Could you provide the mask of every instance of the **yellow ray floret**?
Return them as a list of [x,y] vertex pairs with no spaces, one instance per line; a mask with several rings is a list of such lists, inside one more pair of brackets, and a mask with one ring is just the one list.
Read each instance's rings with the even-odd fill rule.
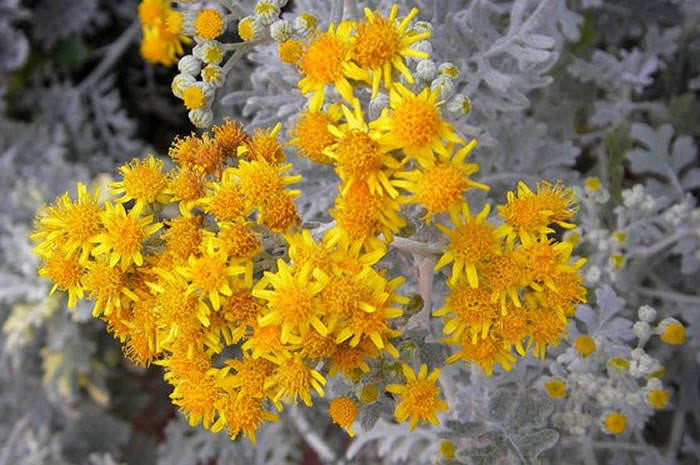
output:
[[135,159],[119,168],[119,171],[122,175],[122,181],[115,182],[110,184],[112,194],[120,196],[116,201],[120,203],[125,203],[131,200],[135,200],[138,203],[150,204],[156,202],[163,203],[167,203],[168,197],[166,192],[167,182],[167,178],[163,171],[163,162],[156,159],[152,154],[144,159]]

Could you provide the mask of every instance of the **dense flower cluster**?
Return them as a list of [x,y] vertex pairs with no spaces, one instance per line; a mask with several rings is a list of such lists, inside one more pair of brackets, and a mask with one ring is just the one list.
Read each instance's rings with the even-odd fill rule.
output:
[[[110,185],[113,199],[102,204],[80,184],[76,200],[66,195],[39,213],[33,238],[44,264],[40,273],[68,292],[70,304],[85,296],[94,301],[94,312],[124,344],[127,356],[141,366],[154,362],[165,367],[165,379],[174,386],[171,396],[193,425],[200,423],[215,432],[225,428],[233,438],[242,432],[254,440],[259,424],[277,419],[270,410],[300,400],[310,407],[314,391],[321,397],[328,377],[340,375],[354,382],[370,371],[370,360],[402,357],[395,342],[401,336],[402,308],[409,299],[396,293],[404,278],[391,278],[379,262],[407,222],[405,204],[425,210],[424,222],[443,232],[448,241],[435,269],[451,266],[449,296],[436,315],[445,318],[446,342],[461,347],[447,362],[462,360],[479,364],[489,376],[497,362],[507,370],[514,364],[513,347],[523,356],[531,346],[539,358],[566,334],[567,320],[586,296],[578,271],[584,260],[571,261],[572,244],[556,240],[554,226],[569,228],[577,206],[571,190],[557,183],[540,182],[533,193],[523,182],[497,210],[502,224],[488,221],[489,205],[473,216],[464,195],[472,189],[488,190],[488,186],[471,179],[480,166],[466,161],[477,141],[465,141],[445,118],[443,104],[455,69],[441,66],[442,79],[416,71],[430,58],[423,43],[432,33],[425,23],[415,22],[416,8],[401,18],[395,5],[387,15],[367,9],[363,20],[343,22],[320,32],[310,16],[287,38],[299,46],[296,56],[279,54],[300,73],[299,88],[309,102],[292,127],[290,144],[302,157],[334,167],[340,181],[330,224],[316,230],[303,228],[293,199],[302,193],[291,188],[302,177],[291,174],[280,138],[281,125],[248,133],[235,121],[227,121],[207,133],[176,138],[168,152],[175,166],[166,172],[164,163],[151,155],[120,167],[121,180]],[[389,384],[385,389],[396,396],[396,420],[437,423],[437,414],[448,409],[437,383],[441,371],[402,364],[406,384]],[[203,9],[191,18],[199,48],[214,47],[227,22],[216,10]],[[255,40],[257,27],[280,14],[278,1],[259,2],[255,18],[239,21],[239,36]],[[180,86],[177,77],[173,85],[191,111],[202,110],[210,100],[212,88],[194,83]],[[328,411],[333,421],[351,433],[357,409],[353,397],[334,398]],[[363,392],[360,401],[376,400],[378,392]],[[169,23],[184,12],[170,11]]]

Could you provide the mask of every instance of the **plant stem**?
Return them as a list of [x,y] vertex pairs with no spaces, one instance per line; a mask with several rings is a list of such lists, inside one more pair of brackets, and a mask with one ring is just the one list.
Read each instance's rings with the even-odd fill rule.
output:
[[410,252],[415,254],[428,256],[431,255],[441,255],[444,251],[444,246],[437,244],[433,244],[425,243],[401,237],[395,236],[390,245],[391,246],[403,251]]
[[100,62],[88,76],[79,84],[78,89],[81,92],[92,86],[110,70],[113,66],[126,51],[137,36],[141,24],[137,20],[132,23],[110,47]]
[[292,406],[289,411],[290,412],[289,416],[300,434],[301,434],[305,441],[314,451],[323,462],[327,462],[336,463],[336,455],[330,448],[312,429],[310,425],[297,406]]

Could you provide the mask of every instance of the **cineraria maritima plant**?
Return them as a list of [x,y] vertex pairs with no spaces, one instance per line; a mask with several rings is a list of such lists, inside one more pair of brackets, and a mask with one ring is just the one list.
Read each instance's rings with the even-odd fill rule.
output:
[[[42,82],[45,71],[26,66],[34,81],[8,86],[8,134],[22,112],[31,119],[14,137],[48,160],[42,168],[55,185],[41,185],[41,169],[12,180],[12,199],[32,199],[6,215],[2,256],[26,258],[37,270],[3,271],[10,283],[0,299],[13,305],[4,323],[5,349],[13,368],[24,362],[25,382],[32,387],[31,347],[42,346],[40,371],[51,416],[45,421],[10,412],[17,426],[1,426],[13,439],[2,461],[32,451],[57,463],[96,463],[152,463],[156,442],[158,463],[365,463],[691,463],[697,459],[698,316],[700,301],[692,281],[700,267],[700,216],[696,196],[700,181],[696,146],[698,69],[695,2],[494,1],[188,1],[144,0],[105,10],[87,0],[70,2],[62,17],[75,16],[68,30],[91,34],[110,16],[134,18],[93,67],[71,64],[57,82]],[[15,47],[7,47],[7,70],[17,69],[27,58],[27,45],[74,57],[82,46],[21,22],[31,14],[48,19],[45,1],[28,11],[9,1],[3,26]],[[190,123],[159,137],[170,144],[141,150],[143,111],[173,121],[185,115]],[[105,77],[135,50],[148,65],[141,85],[140,70],[130,69],[127,81]],[[69,431],[109,431],[117,442],[108,447],[96,439],[72,451]],[[154,100],[125,114],[121,102],[136,94]],[[22,162],[17,141],[2,156],[13,169]],[[148,407],[125,406],[148,382]],[[101,327],[121,344],[123,359],[117,362]],[[77,179],[77,188],[50,202],[50,195]],[[21,396],[16,373],[0,377]],[[68,404],[78,407],[77,421],[60,413]],[[150,445],[135,449],[146,423]],[[74,154],[42,154],[61,144]],[[38,89],[41,107],[21,87]],[[62,132],[63,143],[40,134]],[[181,414],[171,421],[169,399]]]

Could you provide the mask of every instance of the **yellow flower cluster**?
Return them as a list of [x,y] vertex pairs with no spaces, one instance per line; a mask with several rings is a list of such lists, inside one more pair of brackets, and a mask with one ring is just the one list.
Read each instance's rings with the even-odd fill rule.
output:
[[[446,318],[447,342],[462,347],[449,361],[462,359],[480,364],[489,375],[496,361],[509,369],[514,359],[510,352],[513,345],[523,355],[532,344],[541,358],[547,345],[558,343],[577,302],[586,300],[577,271],[582,262],[570,265],[571,246],[551,239],[551,224],[569,228],[576,207],[570,190],[558,184],[539,183],[535,194],[522,183],[498,211],[505,223],[499,227],[488,222],[489,206],[473,217],[464,196],[471,189],[489,189],[470,178],[480,167],[465,160],[477,142],[465,142],[443,117],[439,90],[408,88],[394,79],[397,71],[408,85],[415,82],[405,59],[425,59],[429,55],[410,46],[429,37],[430,31],[412,24],[417,9],[400,19],[395,5],[387,17],[366,9],[364,20],[331,25],[326,32],[313,31],[298,45],[299,88],[310,100],[291,130],[290,146],[314,162],[333,165],[340,180],[338,196],[330,213],[335,221],[319,239],[314,231],[301,228],[294,201],[301,192],[288,187],[302,178],[291,174],[279,137],[281,125],[247,134],[237,122],[228,121],[208,133],[175,138],[168,154],[176,166],[168,172],[155,156],[134,160],[120,168],[121,180],[110,185],[116,199],[103,205],[79,183],[77,199],[65,195],[39,213],[33,238],[43,263],[40,273],[69,294],[69,307],[85,295],[94,302],[94,312],[124,344],[127,357],[139,364],[157,363],[165,368],[165,379],[173,385],[172,400],[184,411],[192,425],[200,423],[215,432],[226,428],[232,438],[243,432],[253,440],[260,423],[277,419],[270,409],[300,400],[310,407],[314,391],[322,397],[327,378],[339,374],[355,382],[370,370],[370,360],[401,355],[391,340],[401,335],[396,323],[408,299],[396,293],[404,278],[392,278],[379,265],[395,235],[408,223],[400,210],[406,203],[423,207],[427,225],[434,220],[450,241],[436,268],[453,263],[446,306],[434,314]],[[437,382],[441,372],[421,366],[417,373],[405,363],[401,366],[406,384],[390,384],[385,389],[397,397],[396,420],[437,423],[437,414],[447,409]],[[351,433],[358,406],[350,396],[332,400],[328,411],[333,421]],[[364,86],[373,97],[382,89],[390,96],[378,118],[369,121],[355,92]],[[167,14],[166,2],[144,0],[138,10],[143,22],[159,4]],[[324,90],[329,83],[345,101],[324,103]],[[378,390],[365,386],[359,399],[364,403],[376,401]],[[213,19],[206,16],[198,26],[205,34]],[[224,349],[235,345],[237,356],[224,356]]]
[[180,56],[184,54],[183,44],[191,43],[189,39],[182,34],[182,15],[171,8],[171,0],[142,0],[138,7],[138,15],[141,23],[143,36],[140,47],[140,52],[144,59],[151,63],[171,66],[175,64]]

